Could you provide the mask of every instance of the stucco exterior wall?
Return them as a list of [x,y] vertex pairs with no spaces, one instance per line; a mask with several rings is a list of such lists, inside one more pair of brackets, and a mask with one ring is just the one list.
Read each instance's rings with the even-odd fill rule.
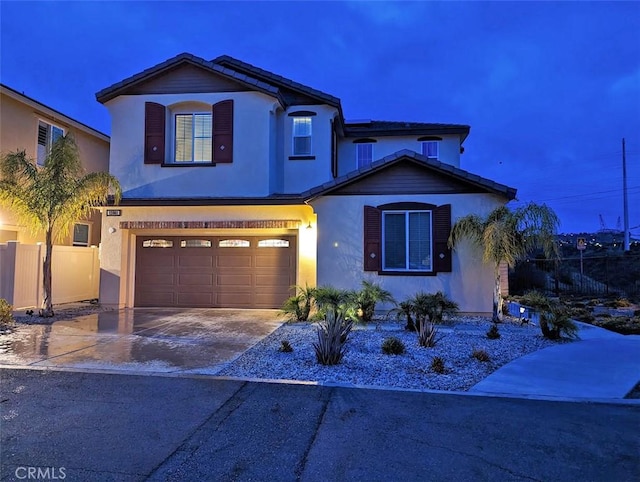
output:
[[[112,137],[110,163],[110,173],[118,178],[122,184],[124,197],[137,198],[247,196],[265,196],[269,194],[269,168],[270,112],[275,104],[272,98],[256,92],[234,92],[230,93],[170,94],[137,96],[121,96],[107,103],[112,119]],[[165,167],[155,164],[144,164],[145,102],[155,102],[169,107],[186,102],[198,102],[209,106],[226,99],[234,100],[234,125],[233,162],[228,164],[170,167]],[[173,120],[171,114],[167,111],[167,142],[165,146],[165,159],[170,160],[173,156],[172,142]]]
[[[400,136],[396,137],[366,137],[371,139],[375,139],[378,142],[373,143],[373,161],[377,160],[401,150],[409,149],[421,154],[422,143],[416,140],[421,136]],[[341,176],[357,169],[356,152],[356,145],[353,138],[339,139],[338,150],[338,175]],[[438,136],[443,138],[440,142],[439,151],[439,161],[452,165],[456,167],[460,167],[460,137],[457,135],[453,136]]]
[[[293,234],[297,236],[297,284],[316,286],[316,217],[311,207],[302,204],[292,206],[229,206],[195,207],[117,207],[122,211],[122,216],[103,216],[101,253],[100,302],[105,305],[121,307],[132,307],[134,298],[135,274],[135,240],[137,235],[157,234],[170,236],[225,235],[253,236],[262,235]],[[301,223],[297,229],[152,229],[120,229],[120,223],[124,221],[242,221],[245,220],[297,220]]]
[[[0,91],[0,155],[4,155],[12,151],[25,150],[28,157],[34,160],[37,156],[38,122],[41,120],[64,129],[65,133],[73,133],[77,143],[82,164],[86,172],[107,172],[109,161],[109,138],[83,126],[77,122],[45,106],[2,87]],[[24,244],[44,242],[44,233],[34,234],[19,225],[8,210],[0,208],[0,241],[16,240]],[[100,216],[97,212],[84,221],[91,224],[89,245],[98,245],[100,241]],[[56,244],[65,245],[72,245],[72,237],[68,236]]]
[[[293,106],[289,108],[282,114],[284,131],[281,135],[284,140],[283,144],[284,150],[284,193],[299,193],[328,181],[332,179],[331,168],[331,121],[337,113],[336,109],[325,105],[309,106]],[[289,113],[303,110],[317,113],[312,118],[312,159],[290,159],[293,155],[293,117],[288,116]]]
[[[435,276],[392,276],[363,271],[363,205],[374,206],[391,202],[412,201],[441,205],[450,203],[452,207],[452,223],[458,218],[471,213],[483,216],[499,205],[504,204],[505,200],[495,195],[458,194],[456,195],[328,196],[317,199],[311,203],[317,214],[319,228],[317,241],[318,251],[318,268],[317,273],[318,285],[329,285],[345,289],[358,289],[363,279],[378,283],[385,289],[390,291],[397,301],[402,301],[420,291],[432,293],[441,290],[460,306],[461,312],[474,313],[488,313],[492,312],[493,267],[483,263],[479,252],[465,242],[453,252],[453,268],[451,273],[440,273]],[[380,306],[379,309],[387,309],[391,306]]]

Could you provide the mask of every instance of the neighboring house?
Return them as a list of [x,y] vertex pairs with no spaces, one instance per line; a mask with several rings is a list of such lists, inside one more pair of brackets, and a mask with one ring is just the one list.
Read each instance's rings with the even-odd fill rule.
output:
[[493,274],[491,266],[482,264],[476,252],[464,246],[452,253],[447,246],[450,225],[457,218],[470,213],[485,214],[515,197],[515,190],[460,169],[460,154],[470,127],[463,125],[406,122],[344,121],[340,99],[224,55],[211,61],[184,53],[98,92],[96,98],[108,108],[112,119],[110,173],[119,179],[124,190],[121,205],[104,210],[101,255],[100,303],[122,307],[147,306],[276,308],[291,294],[291,285],[332,285],[339,288],[359,288],[363,279],[378,282],[400,300],[419,291],[444,291],[466,312],[491,313]]
[[[51,148],[51,144],[58,136],[72,132],[77,142],[83,166],[87,172],[108,171],[109,157],[109,137],[102,133],[39,102],[7,86],[0,84],[0,156],[18,150],[25,150],[28,157],[33,159],[38,165],[42,165]],[[85,246],[98,245],[101,237],[101,214],[97,212],[87,219],[78,220],[69,236],[59,244],[66,245]],[[36,235],[19,225],[8,210],[0,208],[0,243],[15,241],[26,244],[44,241],[44,232]]]

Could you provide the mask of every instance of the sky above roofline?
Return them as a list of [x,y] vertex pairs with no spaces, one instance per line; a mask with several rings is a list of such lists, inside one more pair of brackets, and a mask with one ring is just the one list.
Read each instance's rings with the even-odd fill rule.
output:
[[630,223],[638,237],[640,233],[640,2],[54,2],[0,2],[0,73],[3,84],[109,135],[111,128],[107,109],[94,100],[98,91],[185,51],[209,60],[224,54],[339,98],[346,118],[471,125],[460,168],[519,190],[515,206],[532,201],[549,204],[561,216],[561,232],[598,231],[601,214],[607,228],[615,228],[622,215],[622,138],[626,139]]

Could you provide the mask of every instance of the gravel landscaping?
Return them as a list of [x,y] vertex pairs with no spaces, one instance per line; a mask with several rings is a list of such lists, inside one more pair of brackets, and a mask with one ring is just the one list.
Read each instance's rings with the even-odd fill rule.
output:
[[[542,337],[539,327],[532,325],[520,325],[517,320],[509,320],[499,325],[501,337],[495,340],[488,339],[485,334],[492,324],[488,318],[478,317],[456,317],[440,328],[441,339],[434,348],[423,348],[418,345],[415,333],[407,331],[398,323],[373,324],[369,326],[356,326],[349,337],[346,353],[341,363],[334,366],[324,366],[317,363],[312,345],[316,338],[316,325],[308,323],[289,323],[282,326],[220,371],[216,375],[260,379],[276,379],[309,381],[318,383],[415,389],[466,391],[503,365],[517,358],[537,350],[557,344]],[[407,351],[401,355],[384,355],[381,349],[384,339],[391,336],[397,337],[404,342]],[[445,373],[439,374],[430,369],[432,358],[441,357],[445,364]],[[485,350],[489,356],[489,361],[480,361],[472,356],[473,350]],[[292,345],[293,351],[289,353],[280,352],[279,348],[285,339]]]

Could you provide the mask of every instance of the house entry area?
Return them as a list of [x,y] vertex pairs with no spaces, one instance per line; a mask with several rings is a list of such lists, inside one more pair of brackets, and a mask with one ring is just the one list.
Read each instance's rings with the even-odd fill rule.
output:
[[136,269],[134,306],[139,307],[188,307],[279,308],[292,293],[291,288],[296,282],[296,236],[137,236],[136,247]]

